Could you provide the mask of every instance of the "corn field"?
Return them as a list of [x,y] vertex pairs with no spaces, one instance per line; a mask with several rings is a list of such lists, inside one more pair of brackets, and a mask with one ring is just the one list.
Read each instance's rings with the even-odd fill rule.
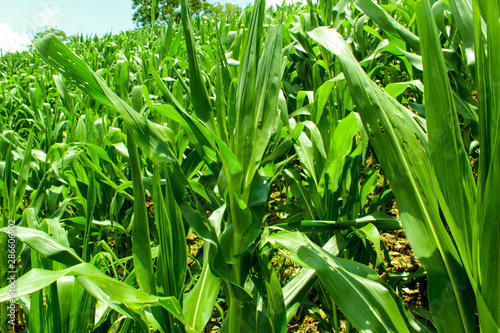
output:
[[[237,17],[193,17],[182,0],[182,21],[96,38],[73,36],[66,44],[50,34],[36,41],[30,51],[0,56],[0,189],[1,193],[0,258],[1,332],[190,332],[307,332],[296,320],[307,315],[315,324],[314,332],[500,332],[500,25],[498,0],[404,0],[395,2],[364,0],[328,0],[267,8],[264,0],[257,0]],[[416,271],[397,273],[390,269],[391,256],[379,234],[402,229],[422,267]],[[402,298],[402,289],[417,278],[427,281],[428,306],[409,306]]]

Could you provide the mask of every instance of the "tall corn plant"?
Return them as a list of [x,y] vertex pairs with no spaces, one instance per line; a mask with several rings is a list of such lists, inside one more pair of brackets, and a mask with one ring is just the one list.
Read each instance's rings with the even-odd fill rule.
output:
[[[135,142],[137,141],[143,152],[149,152],[151,157],[157,162],[166,160],[175,161],[175,157],[169,130],[164,127],[160,127],[142,117],[134,108],[141,110],[142,94],[141,86],[132,91],[132,107],[126,102],[128,93],[126,93],[129,76],[127,63],[122,60],[118,61],[119,69],[114,73],[120,73],[115,78],[115,84],[122,98],[113,93],[95,73],[91,71],[87,65],[58,40],[51,36],[34,45],[45,58],[61,72],[97,100],[120,113],[128,125],[128,153],[132,175],[132,180],[135,196],[134,204],[133,243],[133,256],[135,267],[135,274],[142,290],[149,294],[159,294],[165,299],[181,299],[186,272],[185,245],[185,237],[182,221],[176,209],[166,209],[164,200],[170,196],[170,187],[160,188],[159,168],[155,170],[154,188],[156,213],[160,245],[157,263],[157,275],[156,280],[152,264],[153,255],[151,247],[139,156]],[[165,331],[184,330],[184,326],[191,327],[191,325],[182,323],[182,314],[179,313],[180,305],[175,301],[178,305],[175,321],[166,311],[169,307],[153,306],[153,312],[158,326]],[[90,261],[90,254],[88,249],[90,228],[95,201],[89,193],[96,192],[89,190],[84,248],[84,259]],[[148,331],[144,312],[134,313],[127,312],[126,316],[136,321],[136,329],[140,331]],[[88,283],[83,283],[82,278],[77,279],[93,297],[97,297]],[[29,244],[34,250],[44,252],[43,247],[33,245],[24,239],[20,233],[21,239]],[[52,281],[49,273],[45,271],[45,283]],[[174,254],[181,252],[180,260],[173,262]],[[92,189],[95,183],[92,176],[89,189]],[[116,286],[118,290],[126,291],[121,286]],[[94,265],[97,257],[93,257],[91,261]],[[205,314],[202,319],[208,320]],[[127,303],[126,298],[122,302]]]
[[[308,34],[328,50],[335,54],[340,62],[367,133],[387,175],[398,203],[403,225],[414,250],[428,273],[429,281],[428,293],[433,321],[440,332],[476,332],[474,294],[476,300],[481,330],[485,332],[498,331],[498,293],[484,292],[498,289],[499,272],[496,258],[498,254],[498,223],[494,220],[499,206],[494,201],[485,198],[494,198],[497,190],[491,184],[498,181],[498,173],[492,173],[498,161],[498,125],[496,98],[498,85],[493,78],[485,73],[492,73],[494,60],[498,61],[497,49],[492,47],[499,39],[487,37],[498,35],[498,9],[492,0],[474,6],[477,79],[478,93],[481,93],[480,105],[481,143],[481,167],[476,188],[461,136],[443,55],[429,5],[425,0],[416,3],[421,45],[415,44],[416,39],[399,25],[393,24],[394,29],[416,50],[421,50],[424,63],[424,78],[426,86],[427,132],[419,126],[412,114],[370,80],[361,68],[341,36],[333,29],[319,28]],[[482,15],[486,20],[488,36],[482,35],[480,9],[492,11]],[[450,229],[451,235],[444,229],[445,220]],[[391,20],[386,20],[383,24],[390,24]],[[444,220],[440,215],[441,208]]]
[[[277,280],[266,273],[266,288],[261,289],[262,278],[255,277],[255,268],[263,258],[259,258],[255,242],[261,234],[264,215],[264,205],[268,196],[268,182],[261,167],[261,163],[269,141],[279,118],[278,105],[281,77],[281,31],[279,26],[269,27],[262,54],[261,53],[265,4],[264,0],[256,0],[249,22],[235,96],[235,101],[227,107],[227,115],[217,109],[217,130],[213,129],[215,120],[206,91],[206,85],[201,72],[191,24],[185,2],[182,0],[182,17],[190,68],[190,85],[195,113],[208,129],[216,141],[221,170],[218,176],[218,186],[219,192],[225,203],[219,210],[225,217],[218,221],[214,229],[217,236],[213,250],[222,253],[224,263],[213,266],[214,272],[223,279],[224,289],[229,302],[229,310],[222,329],[225,332],[256,332],[270,324],[274,332],[281,332],[285,329],[284,306],[280,306],[280,293],[275,289]],[[275,313],[268,325],[264,315],[264,327],[259,321],[258,305],[264,298],[267,311]],[[221,58],[218,74],[231,75],[224,66],[225,59]],[[218,77],[217,94],[224,94],[222,77]],[[221,95],[217,106],[224,107]],[[213,238],[204,240],[214,242]]]
[[[26,190],[30,168],[31,156],[31,152],[33,141],[33,135],[30,135],[25,147],[22,161],[20,166],[17,179],[14,178],[13,167],[13,151],[18,149],[19,142],[11,142],[5,154],[5,164],[3,165],[2,180],[2,202],[3,206],[0,226],[5,230],[8,226],[15,222],[18,208],[22,203],[24,194]],[[5,255],[0,262],[1,266],[0,276],[2,277],[2,282],[0,286],[4,289],[9,288],[7,277],[9,276],[8,271],[14,271],[15,264],[12,263],[13,254],[19,251],[19,246],[14,246],[14,253],[9,252],[9,256]],[[6,302],[1,304],[1,316],[0,329],[3,333],[7,331],[9,317]],[[0,233],[0,247],[7,249],[8,234],[4,233]],[[13,136],[12,141],[19,140]]]
[[[224,327],[229,332],[259,330],[257,306],[264,298],[279,309],[279,294],[271,286],[278,282],[269,273],[268,292],[258,294],[254,286],[249,288],[251,263],[262,259],[251,254],[255,251],[255,242],[261,233],[264,214],[264,204],[267,198],[267,180],[259,169],[261,160],[278,118],[277,100],[280,85],[281,35],[279,27],[270,27],[263,54],[259,55],[263,29],[264,1],[257,1],[250,24],[234,107],[228,111],[227,119],[217,119],[230,131],[224,135],[230,138],[229,147],[213,133],[213,119],[207,94],[203,93],[205,84],[199,67],[190,25],[184,13],[184,25],[186,36],[192,43],[187,43],[191,78],[190,83],[195,114],[191,116],[159,80],[159,87],[173,107],[152,107],[167,116],[184,125],[194,146],[213,171],[220,170],[218,186],[225,203],[215,218],[208,222],[198,203],[190,201],[194,198],[191,186],[177,163],[173,142],[167,130],[142,117],[129,105],[110,90],[84,63],[65,48],[63,44],[50,35],[35,45],[45,59],[79,87],[101,103],[120,113],[129,129],[129,150],[132,163],[134,189],[139,197],[142,190],[133,140],[137,142],[143,153],[157,163],[167,163],[171,165],[169,178],[180,210],[196,231],[210,244],[209,253],[212,271],[224,280],[230,308]],[[135,255],[136,273],[141,289],[149,293],[156,293],[152,278],[152,267],[146,262],[151,258],[148,247],[134,251],[144,251]],[[147,227],[144,223],[143,201],[136,199],[135,237],[143,238],[141,244],[146,244]],[[192,290],[199,295],[191,298],[191,305],[198,306],[202,296],[216,295],[218,287],[214,282],[208,295],[204,284]],[[277,331],[283,331],[286,325],[283,311],[273,311],[275,320],[270,325]],[[190,319],[198,332],[203,326],[196,316]],[[217,150],[221,165],[216,166],[213,151]],[[166,213],[160,201],[156,201],[161,215]],[[156,80],[159,76],[152,65],[149,69]],[[248,311],[254,314],[255,322],[248,322]],[[227,210],[227,218],[221,223],[223,210]],[[175,208],[169,207],[167,214],[172,214]],[[204,269],[204,276],[211,276],[208,270]],[[156,196],[161,198],[160,192],[155,190]],[[175,219],[175,214],[165,220]],[[204,314],[205,323],[209,318]],[[72,61],[64,61],[65,56]]]
[[[498,216],[500,212],[496,199],[499,195],[500,126],[498,113],[500,109],[499,94],[498,64],[500,60],[499,46],[500,26],[498,4],[493,1],[474,2],[473,6],[474,26],[467,27],[474,30],[476,73],[475,82],[478,90],[480,139],[480,164],[477,187],[474,181],[466,151],[462,141],[455,104],[452,96],[443,56],[439,56],[436,62],[435,54],[441,54],[437,27],[433,21],[428,19],[432,9],[428,1],[424,0],[416,3],[418,25],[422,42],[422,54],[424,65],[424,83],[426,87],[426,104],[428,112],[427,120],[429,135],[429,157],[432,167],[440,205],[447,223],[455,240],[457,249],[474,290],[479,317],[481,330],[485,332],[498,330],[500,326],[500,297],[498,293],[490,291],[498,290],[500,282],[500,265],[497,258],[500,253]],[[468,53],[468,63],[474,63],[474,55]],[[470,10],[463,9],[464,14],[471,14]],[[483,23],[484,18],[486,34],[483,35]]]

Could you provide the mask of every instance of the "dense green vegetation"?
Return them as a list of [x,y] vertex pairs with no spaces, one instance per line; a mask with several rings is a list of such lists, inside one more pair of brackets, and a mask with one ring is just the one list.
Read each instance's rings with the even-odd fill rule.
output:
[[[181,18],[181,0],[132,0],[132,7],[135,11],[132,18],[135,23],[140,27],[151,26],[153,15],[155,18],[155,23],[166,24],[170,21],[174,21],[179,22]],[[239,16],[242,10],[239,6],[231,3],[209,2],[206,0],[188,0],[187,2],[190,12],[193,16],[199,16],[203,15],[208,16],[224,15],[229,18],[233,16]]]
[[[0,233],[2,287],[0,291],[2,333],[15,329],[38,332],[203,332],[209,321],[223,332],[284,332],[299,313],[307,313],[323,332],[498,332],[500,326],[499,259],[500,173],[500,26],[498,4],[496,0],[412,1],[376,4],[370,0],[328,1],[267,9],[261,0],[237,16],[199,16],[193,23],[183,0],[180,21],[99,38],[69,37],[65,43],[50,34],[35,42],[33,50],[0,57],[0,186],[2,203]],[[380,241],[380,231],[403,229],[424,269],[411,273],[395,273],[386,265],[391,256]],[[421,276],[427,277],[429,308],[409,308],[400,297],[404,285]],[[15,289],[15,326],[9,324],[12,285]],[[293,274],[283,269],[285,256],[298,265]],[[389,212],[395,199],[399,213]],[[14,274],[15,286],[7,278]]]

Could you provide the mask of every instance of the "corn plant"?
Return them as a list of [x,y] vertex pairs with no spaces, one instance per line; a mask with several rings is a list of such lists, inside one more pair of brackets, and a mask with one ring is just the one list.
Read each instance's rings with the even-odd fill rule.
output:
[[[448,330],[452,324],[454,331],[477,331],[474,317],[475,305],[469,301],[475,297],[480,315],[481,331],[497,331],[498,322],[495,318],[497,296],[490,298],[487,304],[478,286],[478,276],[471,273],[478,270],[481,260],[477,257],[473,260],[473,242],[478,242],[483,231],[488,232],[488,237],[496,232],[487,228],[498,229],[490,218],[486,223],[482,214],[476,211],[477,191],[459,130],[456,110],[447,76],[444,58],[441,54],[441,47],[437,40],[437,30],[434,21],[430,20],[430,6],[426,1],[416,2],[417,14],[422,42],[418,50],[422,50],[424,69],[424,83],[433,91],[426,94],[427,135],[407,110],[370,81],[363,72],[341,38],[335,31],[321,28],[310,33],[311,37],[319,42],[327,49],[337,55],[360,111],[365,128],[372,138],[372,143],[387,172],[396,198],[401,205],[402,222],[417,254],[429,274],[429,292],[431,308],[435,307],[433,318],[440,332]],[[484,39],[478,24],[476,36],[478,46],[477,53],[481,55]],[[445,229],[438,210],[438,203],[454,238],[454,243]],[[499,272],[489,266],[486,281],[496,280]],[[400,29],[400,36],[408,42],[416,40],[408,31]],[[483,117],[487,118],[494,108],[486,110],[483,105]],[[490,211],[489,205],[496,206],[492,201],[478,211]],[[488,253],[499,252],[496,244],[492,242],[493,249]],[[490,123],[494,127],[488,131],[495,134],[496,122]],[[476,21],[480,21],[480,12],[475,11]],[[472,15],[463,7],[464,15]],[[496,20],[492,18],[492,25],[497,27]],[[456,167],[457,171],[451,172],[449,167]],[[485,230],[479,231],[478,226],[484,226]],[[489,57],[495,57],[494,53],[489,53]],[[437,53],[439,61],[434,61]],[[490,148],[485,148],[487,156]]]

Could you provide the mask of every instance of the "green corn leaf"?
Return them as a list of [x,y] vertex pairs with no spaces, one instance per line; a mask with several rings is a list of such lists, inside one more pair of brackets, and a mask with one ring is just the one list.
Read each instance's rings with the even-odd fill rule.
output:
[[14,195],[12,207],[12,213],[14,213],[22,202],[26,189],[28,183],[28,179],[31,169],[32,150],[34,137],[34,133],[30,133],[26,146],[21,166],[19,175],[14,191]]
[[147,293],[155,294],[156,292],[150,242],[150,236],[144,188],[142,181],[142,175],[140,169],[140,163],[136,146],[135,141],[129,130],[127,134],[127,142],[130,159],[130,166],[131,170],[134,194],[134,223],[132,233],[133,256],[136,275],[141,289]]
[[[494,1],[473,1],[473,7],[477,76],[476,80],[478,89],[481,149],[479,172],[477,183],[478,187],[477,227],[474,238],[473,258],[476,262],[475,277],[478,289],[476,294],[481,330],[488,331],[500,330],[500,295],[490,292],[499,287],[500,273],[500,265],[496,259],[500,251],[499,241],[500,233],[497,222],[500,206],[497,199],[499,194],[500,146],[499,142],[500,134],[500,117],[498,113],[500,106],[498,76],[500,72],[500,54],[499,50],[500,26],[498,6]],[[486,30],[486,37],[481,34],[482,30]],[[485,26],[482,22],[481,18],[485,20]],[[483,44],[487,41],[487,45]]]
[[[435,312],[434,319],[439,330],[447,330],[452,329],[457,332],[466,332],[471,330],[475,307],[470,302],[472,291],[467,275],[460,260],[457,250],[441,221],[427,154],[427,137],[408,110],[403,107],[371,81],[358,64],[344,40],[334,29],[319,28],[309,33],[311,37],[337,56],[342,68],[367,133],[384,170],[389,179],[394,195],[398,203],[402,222],[411,245],[427,272],[429,280],[428,293],[431,307]],[[446,296],[446,306],[443,300]]]
[[416,53],[420,53],[420,45],[419,38],[412,33],[404,27],[399,23],[382,8],[376,3],[371,0],[357,0],[353,3],[363,12],[367,15],[373,20],[383,29],[388,33],[395,37],[399,37],[403,39]]
[[296,169],[292,168],[288,168],[284,170],[283,175],[287,181],[292,191],[297,198],[298,204],[302,211],[302,215],[304,219],[310,220],[314,219],[316,215],[315,210],[311,201],[309,192],[302,183],[301,177],[299,173]]
[[[251,142],[253,146],[252,154],[244,182],[244,187],[248,186],[251,182],[253,177],[260,165],[260,163],[265,152],[270,138],[277,124],[279,114],[278,111],[278,99],[281,83],[281,26],[271,26],[269,30],[264,46],[264,51],[259,61],[256,82],[256,99],[255,103],[256,108],[252,119],[255,130],[255,136]],[[239,112],[247,112],[252,110],[242,110]]]
[[[500,297],[495,293],[484,292],[478,285],[490,288],[498,288],[500,276],[500,266],[491,260],[491,255],[499,252],[498,238],[499,234],[498,228],[491,223],[494,215],[499,213],[498,205],[491,202],[489,198],[496,195],[491,185],[485,187],[486,196],[481,198],[481,188],[483,179],[498,181],[498,164],[493,157],[491,165],[495,171],[484,178],[485,167],[479,172],[479,203],[476,188],[456,117],[452,112],[455,106],[450,97],[450,87],[446,73],[443,68],[443,60],[435,57],[435,50],[439,48],[436,30],[432,22],[428,22],[426,16],[429,11],[429,2],[421,1],[417,3],[417,20],[423,41],[424,79],[427,87],[426,99],[429,139],[430,157],[439,186],[440,205],[456,241],[462,259],[466,265],[475,291],[481,328],[485,331],[494,330],[495,324],[491,321],[496,321],[497,331],[500,319]],[[486,128],[484,146],[481,150],[481,159],[488,166],[490,156],[498,155],[498,144],[490,142],[487,133],[498,138],[499,128],[497,118],[492,110],[497,110],[499,104],[495,104],[496,95],[500,90],[491,93],[491,104],[481,104],[490,97],[480,94],[480,128]],[[479,24],[480,20],[479,13],[476,13],[476,37],[479,41],[476,53],[478,60],[475,65],[470,40],[464,42],[468,49],[467,54],[469,66],[477,65],[478,73],[486,73],[485,68],[498,72],[497,65],[491,65],[499,60],[498,53],[498,41],[488,38],[488,46],[497,44],[489,50],[488,59],[494,59],[492,63],[485,63],[480,44],[484,33]],[[459,28],[469,40],[471,32],[465,29],[472,29],[470,13],[465,4],[460,1],[452,7],[459,16]],[[487,33],[499,37],[500,28],[498,11],[494,4],[486,16],[488,23]],[[497,84],[488,81],[490,76],[486,74],[486,80],[479,82],[479,92],[482,87],[494,90]],[[482,252],[481,256],[475,257],[476,251]],[[471,272],[483,272],[474,276]],[[474,223],[475,218],[479,218],[478,223]],[[467,26],[461,20],[469,22]],[[473,244],[481,244],[480,248]],[[491,2],[485,5],[491,6]]]
[[64,328],[69,326],[69,319],[71,307],[73,292],[74,290],[75,278],[71,276],[69,277],[63,277],[57,280],[57,285],[58,296],[59,306],[59,311],[61,315],[61,324]]
[[[181,308],[179,302],[173,297],[161,297],[150,295],[135,289],[104,274],[92,265],[85,263],[81,263],[66,269],[57,271],[52,271],[40,269],[33,269],[29,272],[16,280],[16,295],[21,296],[29,294],[48,286],[64,276],[76,276],[79,281],[84,287],[89,288],[91,293],[99,293],[101,299],[114,308],[121,303],[132,309],[139,309],[145,306],[157,305],[161,306],[167,310],[179,320],[183,320]],[[8,298],[7,287],[0,289],[0,301],[5,302]],[[90,288],[92,283],[94,287]],[[98,287],[98,290],[93,288]]]
[[213,112],[210,103],[207,90],[198,59],[198,53],[197,55],[196,45],[193,33],[193,28],[191,22],[189,10],[187,7],[185,0],[181,0],[181,12],[183,29],[184,33],[189,65],[190,84],[191,98],[195,112],[199,119],[212,130],[214,128],[213,119]]
[[278,98],[280,89],[281,67],[281,29],[278,25],[270,27],[262,55],[259,59],[262,30],[262,24],[264,17],[265,1],[257,0],[251,18],[245,55],[240,71],[236,99],[236,113],[228,116],[235,118],[235,127],[230,126],[229,131],[235,131],[231,143],[232,150],[244,168],[243,189],[249,186],[252,182],[253,177],[258,169],[271,135],[278,120]]
[[[286,311],[284,301],[283,292],[280,283],[271,263],[265,254],[261,254],[258,260],[254,265],[250,274],[255,285],[266,306],[268,323],[264,324],[267,326],[267,330],[274,333],[286,333],[287,329]],[[261,332],[264,328],[260,328]]]
[[352,227],[361,228],[369,224],[375,225],[378,229],[385,230],[398,230],[402,229],[402,225],[400,221],[392,217],[391,217],[380,211],[376,211],[375,213],[358,218],[354,220],[336,221],[312,220],[302,220],[298,222],[289,222],[277,223],[269,227],[273,229],[291,230],[289,231],[297,230],[303,232],[326,232],[336,230],[348,229]]
[[[316,279],[316,272],[312,269],[306,268],[302,268],[299,274],[291,279],[283,288],[283,294],[286,306],[288,309],[290,305],[297,304],[296,302],[300,302],[306,296]],[[327,252],[337,257],[341,251],[342,252],[349,242],[343,234],[338,234],[329,239],[322,248]]]
[[151,14],[150,12],[151,18],[151,26],[153,27],[155,26],[156,16],[157,4],[157,0],[152,0],[151,9]]
[[444,59],[439,52],[440,48],[437,29],[430,15],[431,8],[428,2],[424,0],[416,3],[417,21],[422,42],[422,56],[424,64],[424,73],[426,116],[429,141],[429,157],[435,177],[435,181],[438,185],[437,192],[441,208],[454,237],[462,259],[467,268],[472,268],[472,228],[471,221],[475,215],[476,193],[476,188],[469,160],[464,146],[446,69]]
[[96,187],[97,185],[95,181],[95,174],[92,172],[90,175],[88,182],[89,182],[88,187],[86,202],[86,207],[85,226],[84,233],[83,250],[83,254],[82,254],[84,261],[90,261],[90,253],[89,249],[90,241],[90,235],[91,225],[93,220],[96,202]]
[[196,149],[198,154],[210,167],[213,172],[218,172],[218,166],[216,165],[215,144],[211,138],[213,134],[207,127],[201,124],[187,112],[167,88],[157,72],[151,65],[150,70],[161,91],[166,97],[168,102],[173,105],[150,105],[154,110],[181,124],[185,130],[191,142]]
[[[13,196],[15,190],[14,185],[14,179],[12,169],[12,158],[13,160],[12,151],[12,144],[9,145],[6,152],[4,168],[3,176],[2,197],[3,208],[4,210],[2,216],[2,226],[8,226],[8,220],[10,220],[14,217],[16,212],[16,208],[14,205],[14,194]],[[2,245],[7,244],[2,242]],[[5,237],[5,243],[7,240]],[[6,260],[4,258],[0,260]],[[3,267],[2,270],[6,270]],[[0,240],[2,240],[1,236]]]
[[209,260],[214,274],[224,280],[233,285],[238,295],[238,297],[246,302],[252,299],[251,295],[238,285],[234,278],[226,261],[226,258],[229,258],[229,254],[224,252],[215,229],[208,220],[189,182],[182,173],[179,164],[171,164],[172,169],[170,175],[170,180],[174,198],[179,206],[183,216],[200,237],[210,244],[210,253]]
[[[40,254],[43,257],[60,262],[68,266],[72,266],[83,262],[82,258],[79,258],[73,249],[64,246],[58,243],[45,232],[25,227],[16,226],[15,231],[16,237],[30,246],[34,250]],[[0,232],[8,233],[8,228],[1,228]]]
[[172,191],[169,180],[170,176],[166,178],[166,186],[162,188],[160,178],[160,168],[156,167],[154,171],[153,196],[153,202],[155,209],[155,221],[158,228],[159,243],[160,251],[157,263],[157,282],[160,295],[181,297],[184,285],[187,270],[186,239],[182,217],[173,197]]
[[63,79],[58,75],[54,75],[53,78],[54,78],[54,82],[64,104],[68,110],[72,113],[74,112],[74,105],[73,100],[71,96],[68,91],[67,87]]
[[449,5],[452,12],[458,29],[460,33],[460,37],[464,43],[467,66],[470,68],[472,76],[475,77],[476,71],[475,45],[474,28],[473,17],[472,2],[464,0],[458,0],[454,1],[450,1]]
[[62,42],[53,35],[50,34],[34,43],[34,47],[40,54],[44,60],[59,71],[66,78],[73,81],[76,86],[104,105],[116,110],[120,113],[129,127],[132,134],[144,153],[153,160],[158,163],[162,161],[167,162],[171,162],[175,160],[175,155],[172,150],[172,145],[166,138],[161,131],[157,129],[155,124],[146,119],[140,115],[114,93],[110,89],[99,76],[94,73],[82,59],[77,56]]
[[[183,301],[183,308],[184,318],[189,328],[188,333],[202,332],[206,324],[211,318],[213,310],[221,285],[221,280],[211,273],[208,254],[209,256],[208,246],[205,246],[204,258],[202,271],[196,284]],[[220,215],[218,219],[222,219],[222,215]]]
[[[282,232],[277,234],[269,236],[268,240],[279,244],[292,253],[292,259],[302,265],[315,270],[320,280],[341,310],[360,332],[431,332],[412,317],[402,302],[388,286],[384,284],[376,272],[357,262],[335,257],[315,244],[298,232]],[[350,297],[345,297],[346,293]]]
[[[44,313],[43,291],[38,291],[33,293],[32,293],[29,299],[29,327],[30,331],[37,332],[43,332],[44,318],[45,318]],[[37,229],[36,224],[37,220],[34,208],[27,208],[23,213],[23,221],[25,225],[29,227],[29,229]],[[40,268],[41,266],[39,254],[35,251],[31,251],[31,268]]]
[[290,150],[293,145],[297,140],[301,134],[305,126],[301,122],[294,127],[294,128],[284,140],[267,156],[263,160],[261,164],[264,165],[277,159],[281,157]]

